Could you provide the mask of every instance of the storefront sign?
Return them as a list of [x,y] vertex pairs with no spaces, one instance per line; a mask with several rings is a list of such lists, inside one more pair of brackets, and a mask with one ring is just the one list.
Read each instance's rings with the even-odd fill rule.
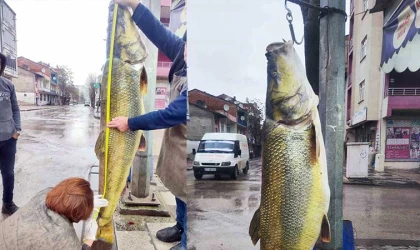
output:
[[385,25],[383,31],[383,40],[382,55],[381,66],[386,63],[396,54],[410,42],[419,31],[420,27],[420,0],[403,0],[398,8],[393,15]]
[[367,120],[367,107],[364,107],[364,108],[356,112],[353,117],[352,121],[352,125],[355,125],[359,123]]
[[388,160],[401,160],[420,161],[420,120],[395,120],[387,123],[386,134],[386,139],[385,158]]

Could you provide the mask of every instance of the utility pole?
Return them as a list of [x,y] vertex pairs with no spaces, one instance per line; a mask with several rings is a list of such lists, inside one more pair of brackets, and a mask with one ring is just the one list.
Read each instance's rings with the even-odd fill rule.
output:
[[331,234],[331,243],[321,245],[323,250],[343,250],[343,179],[342,174],[344,163],[343,153],[344,133],[344,122],[345,66],[345,14],[335,11],[330,8],[334,8],[345,11],[345,0],[321,0],[321,7],[329,7],[330,11],[321,16],[320,25],[320,100],[319,109],[327,156],[329,184],[331,192],[330,206],[328,216],[330,224]]
[[[150,176],[154,175],[150,167],[153,163],[152,144],[153,146],[153,135],[152,131],[143,131],[146,139],[146,152],[137,152],[133,162],[132,173],[132,181],[131,190],[133,195],[139,198],[146,198],[149,194]],[[148,84],[147,85],[147,94],[144,101],[146,113],[155,111],[155,96],[157,73],[158,51],[155,45],[150,42],[141,31],[140,33],[148,51],[148,56],[145,62],[145,66],[147,73]],[[142,4],[150,10],[157,19],[160,19],[161,4],[161,0],[143,0]]]

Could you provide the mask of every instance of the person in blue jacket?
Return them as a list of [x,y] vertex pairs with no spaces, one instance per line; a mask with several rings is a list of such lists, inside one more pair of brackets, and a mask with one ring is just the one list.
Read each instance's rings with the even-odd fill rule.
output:
[[109,122],[108,127],[117,129],[122,132],[140,130],[150,130],[165,129],[165,131],[156,171],[163,184],[173,193],[176,198],[177,222],[175,226],[159,230],[156,235],[159,240],[166,242],[175,242],[180,241],[180,243],[170,249],[173,250],[182,250],[187,249],[187,239],[186,174],[187,163],[186,144],[186,128],[188,103],[187,98],[188,85],[187,82],[187,36],[185,32],[183,40],[171,32],[143,5],[137,0],[115,0],[115,3],[131,7],[133,11],[133,20],[151,42],[173,62],[169,72],[170,94],[170,104],[165,109],[151,112],[146,114],[135,117],[118,117],[114,118]]

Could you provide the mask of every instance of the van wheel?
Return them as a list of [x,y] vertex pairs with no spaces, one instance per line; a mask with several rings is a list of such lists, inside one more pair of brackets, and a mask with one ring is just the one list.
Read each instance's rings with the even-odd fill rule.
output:
[[231,175],[231,179],[236,180],[239,174],[239,170],[237,165],[236,165]]
[[203,174],[197,171],[194,171],[194,175],[197,180],[201,180],[203,176]]
[[243,170],[243,172],[246,176],[248,174],[249,168],[249,161],[248,163],[247,161],[246,166]]

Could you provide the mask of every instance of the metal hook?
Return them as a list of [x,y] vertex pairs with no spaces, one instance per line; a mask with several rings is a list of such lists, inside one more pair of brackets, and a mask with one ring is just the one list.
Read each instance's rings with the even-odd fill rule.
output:
[[285,0],[285,9],[286,9],[288,13],[287,12],[286,18],[289,23],[289,27],[291,34],[293,42],[299,45],[303,43],[304,37],[302,37],[302,39],[299,43],[296,39],[296,38],[293,25],[292,22],[293,22],[293,18],[292,11],[288,8],[287,4],[288,0]]

